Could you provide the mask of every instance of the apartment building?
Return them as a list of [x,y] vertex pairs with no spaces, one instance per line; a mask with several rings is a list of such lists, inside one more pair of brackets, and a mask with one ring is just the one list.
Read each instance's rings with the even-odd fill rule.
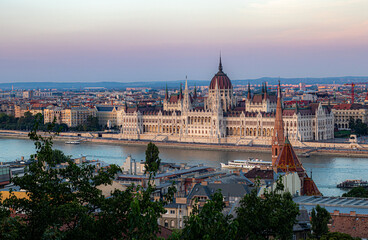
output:
[[335,127],[336,127],[340,130],[348,130],[350,129],[349,124],[350,118],[352,118],[356,121],[357,119],[361,119],[363,123],[368,123],[368,107],[360,104],[337,104],[339,105],[335,105],[332,109],[334,116]]
[[88,116],[92,116],[95,117],[96,115],[96,110],[91,108],[81,107],[76,107],[65,109],[58,107],[54,107],[56,108],[48,108],[44,109],[44,123],[50,123],[54,121],[55,118],[55,123],[60,124],[65,124],[69,127],[75,127],[82,124],[86,122]]

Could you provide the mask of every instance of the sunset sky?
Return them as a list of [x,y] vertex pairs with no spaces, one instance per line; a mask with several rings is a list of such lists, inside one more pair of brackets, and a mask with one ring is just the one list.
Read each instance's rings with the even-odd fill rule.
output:
[[368,76],[368,0],[184,0],[55,0],[0,0],[0,82],[31,81],[146,81],[160,80],[165,81],[183,79],[187,74],[189,79],[210,80],[217,70],[218,58],[221,50],[224,70],[232,80],[265,77],[316,77],[339,76]]

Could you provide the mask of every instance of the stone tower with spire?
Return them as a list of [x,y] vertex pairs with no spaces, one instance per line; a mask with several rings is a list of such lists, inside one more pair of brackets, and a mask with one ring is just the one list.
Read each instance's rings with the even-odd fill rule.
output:
[[183,111],[187,111],[191,110],[191,101],[190,99],[188,86],[187,77],[186,78],[184,93],[183,107]]
[[213,137],[217,139],[218,140],[224,135],[223,130],[223,109],[221,99],[220,90],[217,82],[216,81],[215,87],[215,91],[214,104],[212,112],[212,118],[214,122],[214,128]]
[[251,100],[251,96],[250,83],[248,83],[248,88],[247,99],[248,101]]
[[284,140],[285,142],[284,135],[284,128],[282,106],[282,99],[280,82],[279,80],[277,95],[277,103],[275,121],[274,130],[272,138],[272,144],[271,142],[272,148],[272,165],[275,166],[276,161],[284,145]]

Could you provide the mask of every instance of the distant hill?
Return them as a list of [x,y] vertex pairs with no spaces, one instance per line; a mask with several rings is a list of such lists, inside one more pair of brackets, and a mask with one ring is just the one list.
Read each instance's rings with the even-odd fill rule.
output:
[[[124,89],[128,87],[141,87],[160,88],[164,88],[167,83],[168,88],[179,88],[181,82],[184,84],[185,80],[174,80],[176,81],[171,81],[133,82],[26,82],[4,83],[0,83],[0,89],[8,90],[14,87],[14,89],[60,89],[58,90],[67,89],[76,89],[95,88],[118,89]],[[297,84],[302,82],[306,84],[331,84],[333,83],[340,84],[352,82],[368,82],[368,77],[366,76],[361,77],[351,76],[347,76],[343,77],[310,78],[280,78],[282,84]],[[263,82],[267,82],[272,85],[277,84],[279,78],[262,77],[264,78],[237,80],[232,80],[233,85],[247,85],[248,83],[253,84],[260,84]],[[201,86],[208,86],[210,81],[196,80],[188,80],[188,84],[192,86],[194,85]]]

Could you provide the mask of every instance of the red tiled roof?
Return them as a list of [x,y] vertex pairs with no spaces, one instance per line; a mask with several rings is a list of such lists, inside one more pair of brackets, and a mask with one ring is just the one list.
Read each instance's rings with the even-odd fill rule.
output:
[[305,169],[304,169],[293,148],[289,141],[290,140],[286,140],[284,145],[275,163],[277,168],[278,173],[279,172],[305,172]]
[[315,183],[312,178],[306,177],[304,178],[303,189],[303,195],[310,196],[322,196],[322,195],[317,187]]
[[365,107],[360,104],[338,104],[340,105],[336,105],[332,108],[334,109],[341,110],[345,110],[360,109]]
[[[252,102],[255,103],[262,103],[262,102],[264,98],[264,94],[254,94],[252,98]],[[266,96],[269,101],[275,103],[277,102],[277,96],[275,95],[269,95],[267,94]]]
[[257,178],[259,177],[261,179],[273,179],[274,177],[274,171],[272,170],[262,170],[259,168],[254,168],[244,174],[244,176],[250,179]]
[[177,103],[178,102],[180,98],[180,94],[172,94],[169,99],[169,102],[172,103]]
[[368,215],[366,214],[356,214],[355,216],[354,212],[349,213],[351,214],[345,214],[339,213],[339,215],[331,214],[332,221],[328,229],[332,232],[339,232],[348,234],[352,236],[353,237],[366,238],[368,235]]

